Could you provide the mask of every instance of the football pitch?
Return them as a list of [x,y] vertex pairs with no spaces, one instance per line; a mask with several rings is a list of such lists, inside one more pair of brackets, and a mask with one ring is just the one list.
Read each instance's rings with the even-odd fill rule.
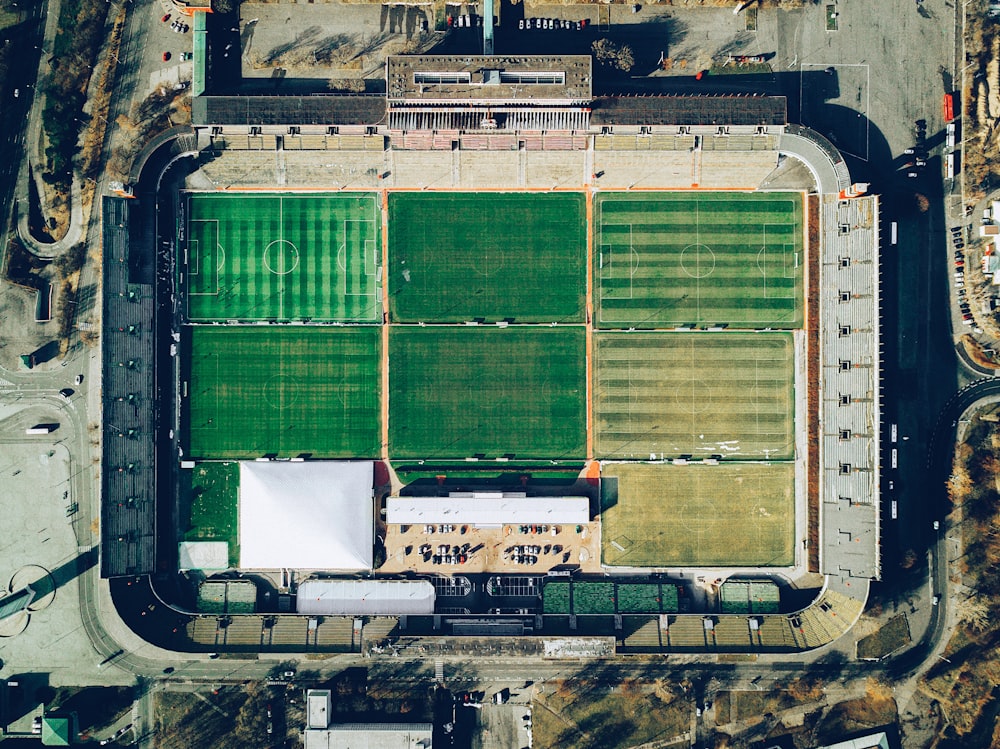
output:
[[726,458],[755,459],[791,458],[794,454],[794,345],[791,333],[751,333],[603,332],[595,335],[595,358],[594,409],[595,451],[598,458],[640,459],[693,455],[696,459],[718,454]]
[[187,233],[182,245],[186,250],[186,262],[181,268],[186,286],[187,320],[198,322],[229,321],[378,321],[381,314],[379,276],[381,213],[374,195],[357,193],[292,195],[260,194],[245,195],[192,193],[186,199]]
[[389,338],[389,448],[393,458],[462,459],[469,457],[567,460],[583,458],[586,450],[585,333],[583,326],[495,328],[454,326],[426,327],[392,326]]
[[602,468],[602,553],[604,563],[613,566],[659,567],[790,566],[794,563],[794,462],[769,463],[724,463],[717,466],[691,465],[605,464]]
[[424,194],[418,193],[394,193],[389,196],[389,289],[391,318],[400,322],[460,322],[478,319],[492,322],[507,319],[519,322],[584,322],[586,278],[586,225],[583,194],[473,193]]
[[666,193],[602,193],[595,197],[595,301],[597,324],[601,327],[671,327],[689,324],[729,326],[740,328],[797,328],[803,325],[803,197],[796,193]]
[[380,329],[375,326],[336,327],[196,326],[188,328],[189,371],[182,372],[182,395],[186,389],[186,423],[188,427],[188,458],[255,458],[270,454],[290,458],[305,453],[317,458],[377,457],[380,452]]

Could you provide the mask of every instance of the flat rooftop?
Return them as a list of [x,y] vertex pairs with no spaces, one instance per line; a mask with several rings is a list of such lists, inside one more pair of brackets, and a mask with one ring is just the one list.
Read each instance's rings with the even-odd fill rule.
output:
[[427,56],[390,56],[387,60],[387,89],[389,102],[426,103],[516,102],[572,104],[588,102],[592,95],[592,60],[588,55],[546,56],[488,56],[431,55]]
[[596,98],[592,104],[591,124],[595,126],[616,125],[692,125],[783,126],[787,124],[787,102],[785,96],[743,95],[656,95],[652,96],[605,96]]
[[386,103],[383,95],[364,95],[312,94],[299,96],[206,95],[194,97],[192,101],[192,121],[195,126],[213,125],[264,126],[278,125],[284,126],[322,125],[327,126],[376,125],[385,117]]
[[386,502],[386,522],[390,524],[408,524],[452,523],[491,527],[498,527],[506,523],[544,523],[585,524],[589,522],[589,500],[585,497],[528,497],[522,493],[480,492],[453,492],[447,497],[389,497]]

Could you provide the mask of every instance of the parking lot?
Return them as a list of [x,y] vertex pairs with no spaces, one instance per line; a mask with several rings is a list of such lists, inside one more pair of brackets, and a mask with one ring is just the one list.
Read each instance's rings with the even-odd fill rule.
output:
[[305,5],[243,3],[240,7],[242,70],[243,78],[276,79],[383,78],[385,57],[392,54],[412,54],[424,51],[426,45],[435,43],[433,11],[430,5],[328,3]]
[[416,572],[433,572],[441,574],[494,572],[499,573],[543,573],[559,566],[578,566],[583,572],[600,572],[600,523],[594,522],[579,526],[505,525],[499,528],[478,528],[471,526],[431,525],[387,525],[386,538],[387,561],[379,571],[383,573]]

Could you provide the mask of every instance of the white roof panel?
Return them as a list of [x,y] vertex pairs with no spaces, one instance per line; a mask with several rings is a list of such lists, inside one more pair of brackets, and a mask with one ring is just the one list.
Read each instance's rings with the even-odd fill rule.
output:
[[428,615],[434,612],[435,592],[432,583],[424,581],[376,580],[307,580],[299,585],[296,598],[297,614],[332,616],[362,616]]
[[374,510],[373,505],[373,463],[368,461],[281,462],[241,462],[240,468],[239,513],[240,567],[244,569],[274,569],[283,568],[351,571],[371,569],[373,561]]
[[586,497],[529,497],[522,495],[491,493],[467,493],[445,497],[391,497],[386,500],[386,521],[391,524],[451,523],[484,526],[495,526],[512,523],[584,524],[590,522],[589,501]]
[[180,570],[198,570],[215,571],[229,569],[228,543],[224,541],[185,541],[178,544],[178,566]]
[[305,749],[429,749],[432,745],[433,724],[341,724],[322,730],[306,729],[305,734]]

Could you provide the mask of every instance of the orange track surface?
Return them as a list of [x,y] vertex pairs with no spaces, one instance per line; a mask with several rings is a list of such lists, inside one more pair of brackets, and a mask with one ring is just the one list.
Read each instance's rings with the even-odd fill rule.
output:
[[387,191],[382,190],[382,279],[383,301],[382,348],[381,416],[382,420],[381,457],[388,462],[389,456],[388,444],[389,424],[389,360],[388,291],[388,196]]

